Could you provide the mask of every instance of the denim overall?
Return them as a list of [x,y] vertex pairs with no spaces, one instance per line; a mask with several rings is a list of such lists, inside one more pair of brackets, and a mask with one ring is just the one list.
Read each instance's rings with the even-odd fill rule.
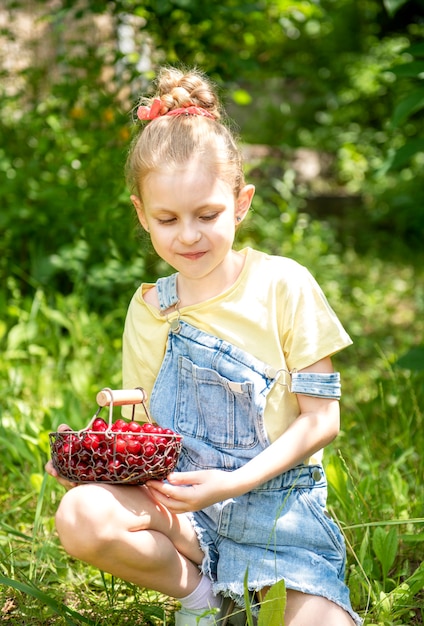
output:
[[[359,625],[361,621],[351,608],[348,589],[344,583],[345,549],[343,538],[338,527],[325,513],[327,489],[325,474],[321,465],[300,465],[242,496],[215,504],[190,516],[205,555],[201,570],[213,580],[215,593],[231,596],[239,606],[244,606],[244,583],[246,571],[249,591],[259,590],[284,578],[288,588],[329,598],[347,610]],[[151,395],[150,408],[152,416],[159,424],[183,435],[183,447],[177,471],[189,471],[215,468],[230,471],[242,466],[266,448],[269,442],[264,426],[264,412],[267,394],[278,381],[278,374],[273,368],[228,342],[188,325],[177,313],[176,273],[156,283],[161,312],[166,316],[171,308],[170,329],[165,356]],[[304,378],[299,374],[294,383],[303,394],[315,384],[317,395],[333,397],[339,392],[338,375],[325,379],[324,391],[315,377]]]

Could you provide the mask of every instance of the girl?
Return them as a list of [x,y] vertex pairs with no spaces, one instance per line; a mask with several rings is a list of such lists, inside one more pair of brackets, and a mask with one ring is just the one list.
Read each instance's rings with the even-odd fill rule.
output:
[[74,556],[126,580],[179,599],[182,608],[176,615],[176,626],[208,626],[223,617],[222,598],[230,598],[243,607],[245,575],[253,598],[261,600],[270,586],[284,578],[287,589],[286,626],[351,626],[362,622],[352,609],[344,580],[345,550],[341,532],[325,511],[326,481],[321,461],[323,447],[334,439],[339,430],[340,375],[332,370],[331,355],[352,343],[308,270],[289,259],[270,256],[249,248],[237,252],[233,248],[235,233],[251,206],[255,188],[244,180],[240,154],[229,128],[221,121],[222,113],[214,88],[200,72],[165,69],[159,75],[156,97],[137,110],[144,126],[132,146],[126,163],[131,199],[142,227],[149,233],[156,253],[176,271],[152,284],[142,284],[130,303],[123,338],[123,388],[144,387],[150,399],[150,413],[159,424],[183,434],[184,447],[177,470],[165,482],[153,481],[142,487],[85,484],[66,492],[57,514],[57,531],[66,550]]

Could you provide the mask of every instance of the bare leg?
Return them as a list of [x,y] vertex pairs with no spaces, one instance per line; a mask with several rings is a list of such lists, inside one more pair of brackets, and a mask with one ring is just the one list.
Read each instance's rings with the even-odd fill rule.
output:
[[287,605],[285,615],[285,626],[354,626],[354,622],[348,613],[338,605],[325,598],[302,593],[292,590],[287,590]]
[[203,558],[195,532],[185,516],[173,515],[164,507],[152,499],[147,488],[140,487],[87,484],[72,489],[65,494],[56,516],[56,524],[61,542],[68,553],[103,570],[142,587],[149,587],[172,597],[183,597],[191,593],[198,585],[200,574],[198,566]]

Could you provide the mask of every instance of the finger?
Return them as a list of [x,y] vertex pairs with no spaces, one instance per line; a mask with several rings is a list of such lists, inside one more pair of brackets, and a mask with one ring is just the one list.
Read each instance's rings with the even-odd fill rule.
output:
[[60,476],[50,460],[45,464],[45,470],[47,474],[48,474],[57,480],[57,482],[68,490],[76,486],[78,484],[68,481],[68,480],[61,477]]
[[154,481],[148,481],[146,484],[150,491],[154,492],[155,496],[159,494],[167,498],[175,495],[175,489],[170,484],[159,481],[152,480]]
[[170,503],[169,501],[164,505],[166,508],[171,514],[178,515],[184,514],[189,512],[192,510],[190,507],[183,503],[177,502],[175,503],[171,501]]
[[78,486],[78,483],[72,482],[67,479],[62,477],[58,474],[56,478],[58,483],[64,487],[65,487],[66,490],[69,490],[73,488]]
[[193,485],[199,483],[200,475],[201,471],[196,471],[192,472],[174,472],[168,475],[167,478],[168,482],[174,485]]
[[177,504],[179,503],[184,506],[184,510],[188,510],[192,507],[191,500],[191,494],[192,490],[188,488],[185,485],[181,487],[172,485],[168,483],[163,483],[157,486],[153,485],[151,488],[154,492],[154,498],[169,507],[171,502]]
[[185,513],[193,509],[190,504],[186,502],[159,494],[160,500],[160,504],[166,508],[169,511],[176,514]]
[[57,429],[57,432],[62,432],[71,431],[72,429],[66,424],[60,424]]
[[180,503],[185,505],[183,506],[188,506],[187,491],[185,487],[181,488],[173,486],[168,483],[161,483],[156,481],[152,481],[148,485],[149,489],[156,500],[168,507],[172,503],[176,504]]
[[57,478],[58,474],[56,470],[53,465],[51,460],[49,460],[45,465],[45,471],[50,475]]
[[161,505],[171,512],[174,513],[181,513],[190,510],[186,503],[180,501],[153,488],[154,487],[149,487],[149,490],[153,499],[160,505]]

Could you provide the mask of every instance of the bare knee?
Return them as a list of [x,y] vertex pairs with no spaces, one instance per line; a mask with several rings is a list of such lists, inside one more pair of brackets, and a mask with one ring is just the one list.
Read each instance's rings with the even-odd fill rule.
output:
[[114,516],[113,508],[114,504],[109,492],[101,486],[95,485],[83,485],[69,490],[62,499],[55,518],[56,526],[60,541],[67,552],[76,558],[90,562],[92,554],[98,552],[111,537],[111,521]]

